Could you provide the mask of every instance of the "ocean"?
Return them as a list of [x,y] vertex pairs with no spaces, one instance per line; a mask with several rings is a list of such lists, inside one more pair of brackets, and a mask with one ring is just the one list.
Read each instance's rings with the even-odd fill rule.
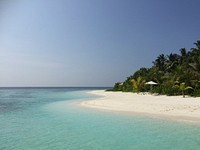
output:
[[87,108],[79,106],[79,102],[94,99],[98,96],[88,94],[87,91],[93,90],[104,89],[106,88],[0,88],[0,150],[82,150],[172,150],[200,150],[200,125],[186,122],[178,122],[170,120],[159,119],[135,115],[130,115],[113,112],[102,111],[95,109]]

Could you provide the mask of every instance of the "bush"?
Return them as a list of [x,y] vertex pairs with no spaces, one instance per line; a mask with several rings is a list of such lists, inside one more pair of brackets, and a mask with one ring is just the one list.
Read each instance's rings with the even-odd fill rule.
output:
[[[158,86],[154,86],[152,90],[153,93],[157,93],[161,94],[162,92],[162,87],[157,85]],[[150,91],[150,88],[147,90]]]
[[174,88],[170,85],[166,85],[161,87],[163,88],[160,90],[162,90],[161,94],[165,94],[169,96],[178,95],[182,94],[181,93],[179,89],[175,88]]
[[116,82],[118,83],[115,83],[114,87],[109,91],[122,91],[122,84],[120,82]]
[[191,96],[198,97],[200,97],[200,89],[196,89],[192,92],[194,93],[191,93]]

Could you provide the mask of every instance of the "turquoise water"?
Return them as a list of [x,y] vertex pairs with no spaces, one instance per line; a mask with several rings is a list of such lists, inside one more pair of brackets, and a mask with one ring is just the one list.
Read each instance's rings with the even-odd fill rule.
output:
[[78,105],[80,101],[94,99],[96,97],[85,93],[88,90],[92,90],[94,89],[82,88],[1,88],[0,91],[0,150],[7,150],[56,150],[60,149],[71,150],[134,150],[132,149],[167,150],[171,149],[178,150],[199,150],[200,146],[200,125],[181,122],[168,121],[139,116],[127,115],[116,113],[99,111],[94,109],[83,108]]

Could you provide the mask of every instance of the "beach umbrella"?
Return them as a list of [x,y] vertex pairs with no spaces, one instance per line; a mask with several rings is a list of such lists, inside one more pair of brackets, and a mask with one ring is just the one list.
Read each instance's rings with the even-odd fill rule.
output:
[[153,85],[157,85],[157,83],[153,81],[149,81],[149,82],[144,83],[146,84]]
[[157,85],[157,83],[153,81],[150,81],[145,83],[147,85],[151,85],[151,90],[152,92],[152,87],[153,85]]

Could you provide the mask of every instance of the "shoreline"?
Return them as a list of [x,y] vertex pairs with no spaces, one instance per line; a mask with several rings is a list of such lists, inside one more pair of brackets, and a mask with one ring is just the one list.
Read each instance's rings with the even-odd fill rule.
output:
[[132,114],[150,117],[155,118],[168,119],[178,121],[183,121],[200,123],[200,98],[196,98],[192,97],[183,98],[182,96],[167,96],[159,95],[155,96],[150,94],[142,95],[134,93],[116,92],[108,92],[101,90],[98,90],[94,91],[90,91],[86,93],[91,94],[99,96],[101,96],[100,97],[93,100],[85,101],[84,101],[79,104],[83,107],[91,108],[115,112]]

